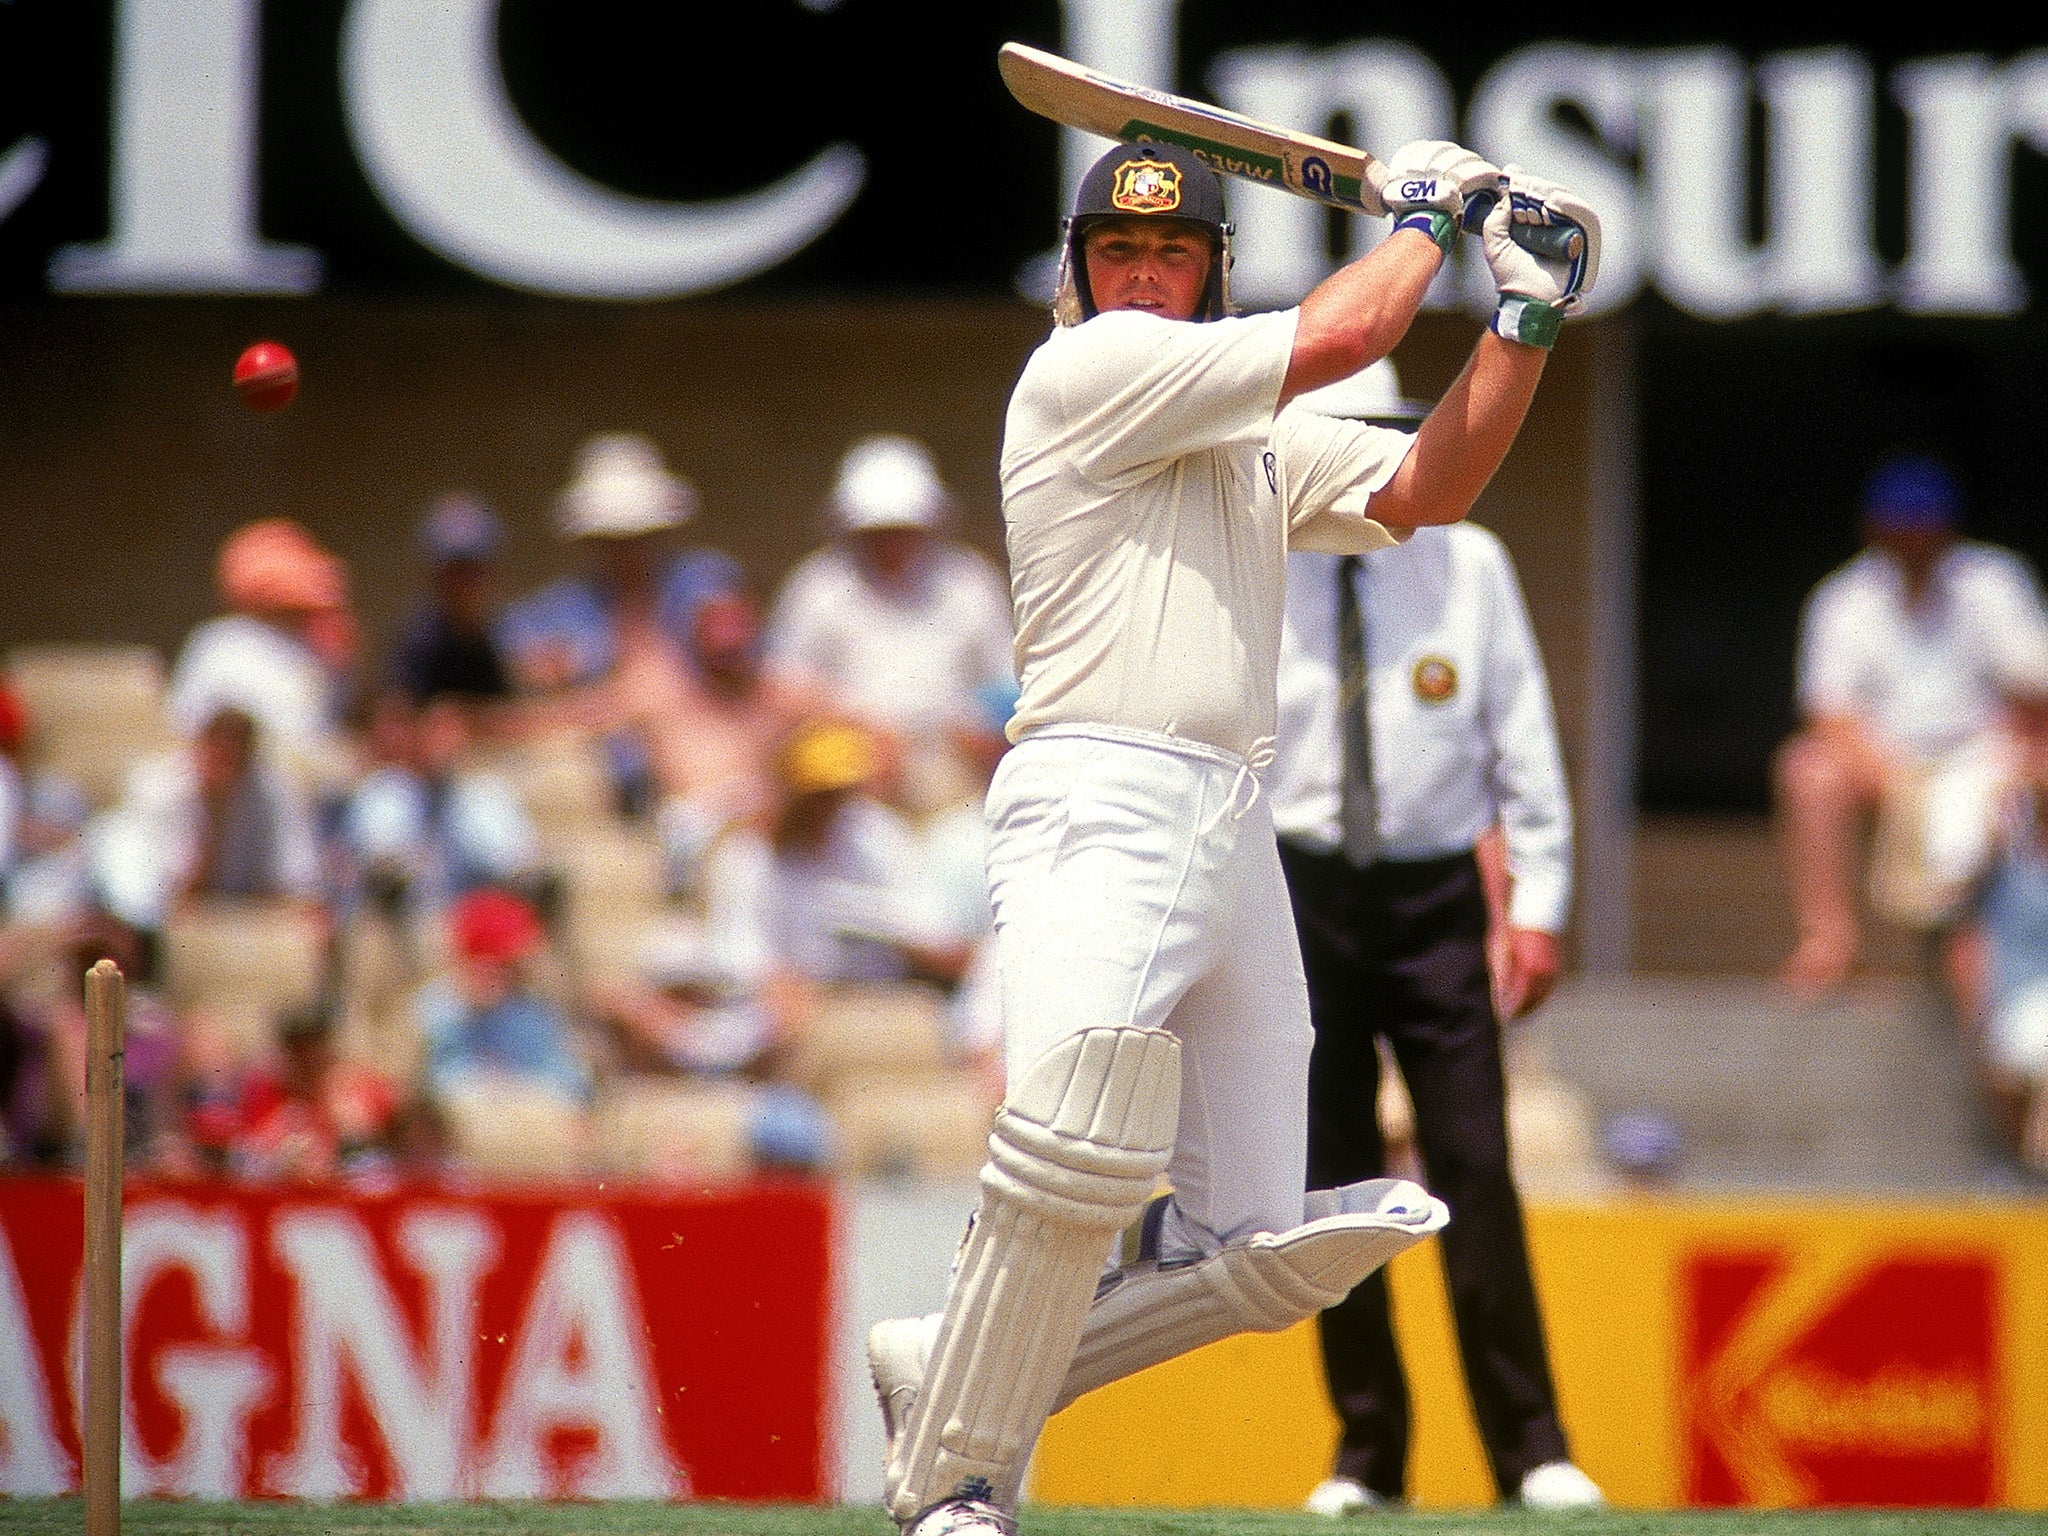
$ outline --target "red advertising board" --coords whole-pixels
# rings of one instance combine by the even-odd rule
[[[123,1283],[128,1382],[124,1406],[124,1488],[131,1494],[427,1499],[473,1497],[823,1499],[832,1493],[826,1453],[832,1313],[832,1203],[823,1187],[790,1180],[712,1192],[468,1191],[421,1183],[384,1190],[178,1185],[132,1187],[126,1198]],[[0,1179],[0,1492],[52,1493],[77,1487],[82,1214],[80,1185],[68,1179]]]
[[[1683,1349],[1688,1381],[1689,1500],[1700,1504],[1974,1506],[1992,1502],[1998,1482],[1998,1417],[2002,1394],[1996,1263],[1986,1254],[1878,1254],[1838,1263],[1781,1250],[1698,1254],[1684,1270],[1690,1317]]]

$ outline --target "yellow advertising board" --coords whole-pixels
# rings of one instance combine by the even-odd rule
[[[1991,1505],[2048,1509],[2048,1202],[1756,1199],[1733,1203],[1643,1199],[1531,1209],[1529,1233],[1564,1418],[1575,1456],[1615,1503],[1627,1506]],[[1050,1422],[1033,1466],[1032,1496],[1044,1502],[1165,1507],[1296,1507],[1329,1467],[1338,1427],[1326,1403],[1312,1324],[1283,1334],[1233,1338],[1090,1395]],[[1397,1323],[1415,1405],[1408,1494],[1421,1507],[1477,1507],[1495,1501],[1463,1389],[1434,1243],[1400,1258],[1391,1270]]]

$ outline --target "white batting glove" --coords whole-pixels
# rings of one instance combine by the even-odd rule
[[[1414,228],[1429,234],[1447,254],[1454,243],[1468,204],[1475,198],[1496,196],[1505,181],[1500,170],[1473,152],[1449,141],[1416,141],[1398,148],[1384,163],[1386,175],[1380,186],[1380,195],[1394,221],[1393,229]]]
[[[1554,342],[1563,317],[1581,306],[1597,275],[1601,240],[1600,221],[1589,205],[1566,189],[1509,165],[1506,169],[1506,192],[1487,216],[1481,229],[1482,247],[1501,299],[1491,329],[1508,339],[1547,348]],[[1545,239],[1531,242],[1532,233],[1545,230]],[[1548,246],[1547,252],[1530,248],[1531,243]]]

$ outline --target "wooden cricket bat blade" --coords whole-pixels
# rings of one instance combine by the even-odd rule
[[[1057,122],[1126,143],[1144,139],[1188,148],[1212,168],[1329,205],[1378,216],[1387,212],[1381,193],[1386,168],[1370,154],[1316,136],[1274,126],[1217,107],[1101,74],[1054,54],[1011,41],[998,50],[998,69],[1007,87],[1021,106]],[[1537,255],[1560,261],[1578,261],[1585,250],[1585,235],[1574,226],[1516,223],[1511,238]],[[1496,198],[1491,192],[1468,198],[1462,224],[1475,232]]]
[[[1054,54],[1011,41],[998,50],[998,70],[1014,98],[1028,110],[1063,124],[1126,143],[1144,139],[1186,147],[1217,171],[1270,185],[1329,205],[1381,216],[1386,210],[1379,191],[1384,169],[1370,154],[1312,135],[1280,129],[1217,107],[1101,74]]]

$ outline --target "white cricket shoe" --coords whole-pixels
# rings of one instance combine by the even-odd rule
[[[901,1536],[1018,1536],[1016,1519],[982,1500],[955,1499],[936,1504],[902,1527]]]
[[[1599,1487],[1580,1469],[1568,1461],[1558,1460],[1539,1465],[1526,1474],[1519,1488],[1517,1502],[1524,1508],[1541,1511],[1569,1511],[1603,1507],[1606,1501]]]
[[[1308,1513],[1331,1518],[1340,1518],[1395,1507],[1393,1501],[1349,1477],[1335,1476],[1320,1483],[1308,1496],[1304,1508]]]

